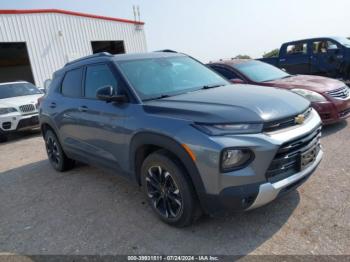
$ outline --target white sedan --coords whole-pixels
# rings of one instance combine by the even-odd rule
[[[39,127],[38,112],[38,99],[44,95],[37,87],[32,84],[27,82],[22,81],[20,82],[16,82],[0,83],[0,141],[6,140],[6,134],[11,132],[29,130],[34,129]]]

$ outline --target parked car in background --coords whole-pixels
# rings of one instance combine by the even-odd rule
[[[316,38],[301,40],[285,43],[281,46],[278,57],[268,58],[263,58],[259,60],[284,69],[291,74],[306,74],[326,76],[336,78],[341,78],[345,80],[350,80],[350,40],[344,37],[324,37],[322,38]]]
[[[7,139],[7,134],[11,132],[21,131],[34,129],[39,127],[38,110],[38,99],[43,96],[43,92],[38,89],[37,87],[30,83],[22,81],[16,82],[0,83],[0,141],[3,141]]]
[[[50,163],[58,172],[71,168],[76,160],[112,170],[114,174],[120,174],[141,185],[154,212],[165,222],[179,227],[191,224],[202,212],[213,213],[226,209],[242,211],[259,207],[302,184],[313,172],[321,160],[323,154],[320,146],[321,124],[319,116],[310,106],[310,102],[296,94],[281,89],[242,85],[233,86],[221,76],[197,61],[185,55],[172,52],[156,52],[143,54],[125,54],[121,55],[97,54],[71,62],[55,73],[47,93],[40,103],[40,122]]]
[[[230,60],[224,60],[209,64],[210,67],[228,79],[233,83],[241,83],[263,86],[277,87],[290,90],[306,98],[312,103],[312,107],[319,113],[324,124],[328,124],[337,122],[350,117],[350,89],[344,82],[326,77],[302,75],[292,75],[269,64],[254,60],[244,60],[232,59]]]

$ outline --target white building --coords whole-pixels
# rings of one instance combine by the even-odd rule
[[[144,23],[130,20],[92,15],[53,9],[43,9],[41,10],[0,10],[0,83],[5,82],[21,80],[25,80],[33,83],[42,88],[45,80],[52,77],[52,73],[63,66],[69,61],[88,55],[99,52],[106,51],[114,54],[121,53],[146,52],[146,42],[143,27]]]

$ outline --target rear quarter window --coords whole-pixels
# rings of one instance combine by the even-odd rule
[[[62,83],[61,90],[62,95],[69,97],[81,97],[82,95],[82,82],[83,68],[77,68],[79,69],[74,69],[66,72]]]

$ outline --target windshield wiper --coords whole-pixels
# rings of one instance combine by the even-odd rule
[[[163,94],[162,95],[155,97],[144,99],[142,100],[144,101],[157,100],[165,98],[171,97],[171,95],[167,95]]]
[[[208,89],[220,87],[225,85],[221,84],[215,84],[213,85],[206,85],[202,86],[201,90],[202,89]]]

